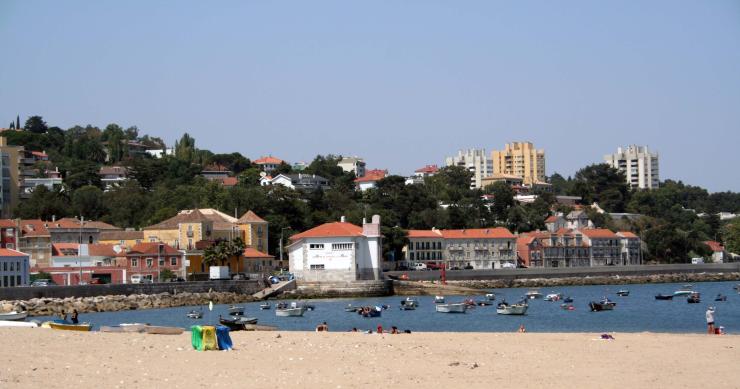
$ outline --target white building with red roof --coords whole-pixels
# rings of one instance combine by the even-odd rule
[[[275,169],[284,162],[286,162],[278,158],[271,156],[264,156],[260,158],[253,161],[253,163],[259,166],[261,170],[268,173]]]
[[[367,171],[363,177],[358,177],[355,181],[357,188],[361,191],[365,191],[376,187],[377,182],[381,180],[387,176],[388,172],[387,170],[376,169],[372,169]]]
[[[712,252],[712,262],[717,263],[724,263],[727,258],[727,253],[724,246],[720,242],[714,241],[705,241],[704,244],[708,246]]]
[[[289,268],[298,280],[311,282],[334,281],[377,280],[381,278],[382,258],[382,237],[380,233],[380,215],[374,215],[370,224],[364,221],[361,227],[345,221],[344,217],[338,222],[326,223],[290,237],[291,243],[287,248],[289,255]]]
[[[414,263],[423,262],[429,267],[435,267],[444,266],[448,269],[494,269],[512,267],[516,267],[516,238],[509,230],[500,227],[492,228],[447,230],[412,230],[408,231],[409,244],[404,248],[408,261]]]
[[[4,248],[0,248],[0,287],[6,287],[27,286],[30,282],[30,256],[22,252],[16,250]]]

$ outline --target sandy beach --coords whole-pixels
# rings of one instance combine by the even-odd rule
[[[439,388],[523,388],[527,387],[580,388],[740,388],[737,364],[740,359],[740,336],[714,336],[691,334],[615,333],[615,340],[600,340],[596,333],[419,333],[395,335],[386,334],[293,332],[232,332],[235,350],[199,352],[191,349],[189,332],[174,336],[121,333],[81,333],[37,328],[33,329],[0,329],[5,340],[0,358],[0,388],[73,387],[78,388],[163,388],[248,387],[270,388],[301,387],[309,388],[410,387]]]

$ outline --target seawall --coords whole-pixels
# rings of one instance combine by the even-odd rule
[[[310,282],[298,281],[295,290],[287,292],[277,298],[330,298],[353,297],[370,297],[389,296],[394,294],[393,281],[389,280],[368,281],[364,280],[360,281],[336,282]]]

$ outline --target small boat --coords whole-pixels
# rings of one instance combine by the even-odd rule
[[[93,326],[89,323],[77,323],[79,324],[66,323],[50,322],[49,325],[50,328],[58,330],[79,331],[90,331]]]
[[[623,290],[619,290],[616,294],[619,296],[624,297],[629,296],[629,290],[621,289]]]
[[[418,307],[419,305],[419,303],[417,299],[413,297],[408,297],[400,302],[403,305],[413,305],[414,307]]]
[[[504,315],[524,315],[528,309],[528,305],[524,302],[513,304],[509,304],[504,301],[498,305],[496,310],[497,314]]]
[[[183,328],[176,327],[154,326],[145,326],[144,330],[147,334],[170,335],[178,335],[184,332]]]
[[[573,303],[573,301],[574,301],[572,297],[565,297],[563,300],[564,303]]]
[[[231,305],[228,309],[229,315],[234,316],[240,316],[244,315],[244,307],[240,306]]]
[[[604,311],[609,310],[613,310],[616,305],[617,304],[613,302],[608,300],[609,299],[604,299],[603,301],[597,302],[591,301],[589,304],[589,308],[590,308],[592,312]]]
[[[542,294],[537,290],[536,289],[532,289],[528,291],[527,291],[525,295],[526,298],[529,299],[537,299],[542,298]]]
[[[667,295],[659,294],[655,296],[656,301],[657,300],[672,300],[674,296],[672,295]]]
[[[564,303],[560,305],[561,309],[565,310],[569,310],[570,311],[575,310],[575,306],[573,304],[569,303]]]
[[[357,311],[358,314],[366,318],[375,317],[379,317],[381,316],[382,308],[377,306],[373,307],[364,307],[360,310]]]
[[[244,326],[244,330],[247,331],[274,331],[278,330],[278,327],[272,326],[253,324],[247,324],[245,325]]]
[[[485,295],[485,298],[490,301],[494,301],[496,298],[495,294],[493,293],[489,293]]]
[[[490,300],[486,299],[483,299],[475,301],[476,305],[481,306],[488,306],[493,305],[493,302]]]
[[[435,306],[436,312],[445,313],[465,313],[466,309],[467,309],[467,305],[463,303],[452,303],[448,304],[438,304]]]
[[[258,320],[257,318],[239,317],[234,317],[231,319],[219,318],[219,323],[229,328],[230,330],[234,331],[245,330],[245,325],[250,324],[256,324]]]
[[[407,303],[406,301],[402,300],[400,304],[400,310],[414,310],[416,309],[416,305],[412,303]]]
[[[436,304],[441,304],[445,303],[445,297],[443,296],[438,296],[440,295],[436,296],[435,295],[434,302]]]
[[[259,305],[259,306],[261,310],[269,310],[271,308],[271,304],[268,302],[266,302]]]
[[[678,296],[689,295],[693,293],[694,293],[693,287],[694,286],[690,284],[686,284],[680,289],[674,292],[673,297]]]
[[[696,292],[692,292],[687,298],[687,303],[700,303],[701,301],[700,297],[700,293]]]
[[[203,317],[203,313],[202,310],[192,310],[186,314],[187,317],[193,319],[200,319]]]
[[[718,294],[715,298],[714,301],[725,301],[727,300],[727,296],[722,294]]]
[[[21,321],[25,320],[28,314],[27,311],[18,312],[16,311],[10,311],[12,312],[0,313],[0,321]]]
[[[18,328],[19,327],[24,327],[33,328],[38,327],[38,324],[35,322],[15,321],[9,320],[4,320],[0,321],[0,326],[1,328],[10,327]]]
[[[558,301],[562,298],[562,294],[560,293],[553,293],[546,295],[544,299],[545,301],[549,301],[554,302]]]
[[[283,317],[301,317],[305,313],[305,309],[302,307],[292,307],[290,308],[286,307],[284,308],[276,308],[275,312],[276,316]]]
[[[363,308],[361,307],[352,306],[352,304],[348,304],[344,309],[345,312],[356,312],[361,309]]]

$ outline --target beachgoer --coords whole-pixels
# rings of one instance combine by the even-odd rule
[[[66,322],[67,320],[67,313],[65,311],[61,311],[60,316],[60,318],[61,320]]]
[[[708,327],[708,334],[714,334],[715,332],[715,328],[714,324],[715,320],[714,315],[714,307],[710,306],[706,312],[706,319]]]
[[[78,318],[78,313],[76,309],[74,309],[71,315],[71,320],[73,324],[77,324],[79,323]]]
[[[357,328],[355,327],[353,327],[351,331],[352,332],[358,332]]]
[[[526,330],[523,324],[521,324],[518,331],[520,333],[526,333]]]
[[[382,325],[379,324],[377,327],[377,333],[381,334],[383,333],[383,329]]]
[[[396,326],[392,326],[391,329],[391,334],[397,334],[399,333],[398,330]]]

